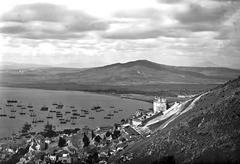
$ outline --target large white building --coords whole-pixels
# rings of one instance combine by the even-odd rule
[[[167,102],[165,98],[155,97],[154,101],[153,102],[153,110],[154,114],[161,112],[163,112],[167,110]]]

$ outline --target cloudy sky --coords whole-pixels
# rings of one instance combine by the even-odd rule
[[[124,62],[141,59],[145,59],[163,64],[191,66],[221,66],[235,68],[240,68],[240,0],[14,0],[6,0],[1,2],[0,11],[0,63],[7,63],[11,62],[35,64],[70,67],[87,67],[100,66],[117,62]]]

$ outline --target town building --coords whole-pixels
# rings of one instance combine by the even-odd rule
[[[154,101],[153,102],[153,113],[155,114],[166,111],[167,109],[167,102],[165,98],[155,97]]]
[[[134,126],[138,126],[142,124],[142,121],[140,119],[136,118],[134,119],[132,119],[132,125]]]

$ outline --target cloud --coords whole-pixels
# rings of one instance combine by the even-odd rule
[[[23,25],[19,24],[10,24],[6,26],[2,26],[0,29],[0,33],[11,34],[18,34],[26,32],[27,30]]]
[[[158,0],[159,3],[164,3],[173,4],[183,2],[185,0]]]
[[[145,29],[147,30],[141,29],[133,29],[135,30],[129,29],[119,30],[117,31],[104,33],[102,36],[105,38],[112,39],[128,39],[132,40],[137,39],[142,39],[157,38],[161,36],[161,37],[178,38],[183,38],[192,36],[190,35],[192,34],[188,32],[180,29],[161,29],[154,28],[150,29]]]
[[[214,0],[212,1],[221,2],[240,2],[239,0]]]
[[[158,9],[154,8],[143,8],[145,9],[131,10],[122,10],[115,13],[114,16],[120,18],[137,18],[144,19],[142,18],[147,19],[160,19],[162,18],[162,14]]]
[[[202,6],[198,4],[190,4],[189,7],[189,9],[185,12],[175,15],[175,18],[180,21],[180,22],[184,24],[199,23],[213,23],[221,21],[224,17],[224,16],[228,10],[226,9],[228,8],[223,7],[209,8]]]
[[[38,4],[19,5],[10,11],[2,15],[1,19],[1,23],[0,32],[8,34],[15,34],[15,36],[20,37],[35,39],[60,39],[75,38],[83,36],[83,34],[78,34],[91,31],[99,31],[106,30],[109,26],[107,22],[98,19],[81,11],[74,10],[70,10],[63,6],[51,4],[36,3]]]

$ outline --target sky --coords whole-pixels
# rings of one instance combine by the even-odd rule
[[[1,2],[0,9],[0,63],[15,63],[34,64],[67,67],[75,67],[80,68],[101,66],[121,62],[125,62],[144,59],[163,64],[181,66],[200,66],[240,68],[240,0],[7,0]]]

